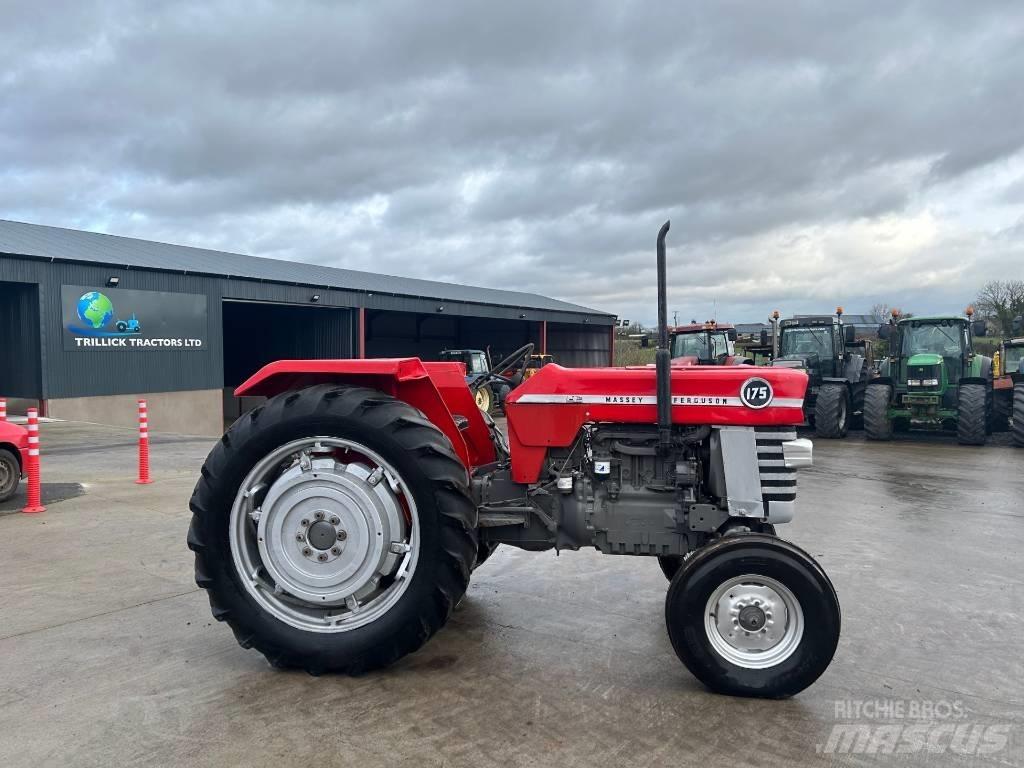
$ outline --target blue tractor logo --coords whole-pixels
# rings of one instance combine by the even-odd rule
[[[128,320],[118,320],[115,325],[118,332],[124,334],[134,334],[141,333],[141,327],[134,312]]]

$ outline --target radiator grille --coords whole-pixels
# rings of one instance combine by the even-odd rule
[[[785,468],[782,443],[797,439],[796,429],[784,427],[758,427],[755,431],[755,437],[762,495],[766,511],[768,503],[772,501],[795,502],[796,494],[797,470]]]

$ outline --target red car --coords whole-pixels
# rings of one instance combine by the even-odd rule
[[[0,502],[8,500],[16,493],[20,479],[24,474],[28,456],[28,432],[23,427],[4,421],[0,423]]]

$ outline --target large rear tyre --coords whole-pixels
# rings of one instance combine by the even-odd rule
[[[695,553],[673,579],[666,600],[666,620],[673,649],[690,671],[711,690],[728,695],[773,698],[793,696],[812,684],[826,670],[837,648],[841,623],[839,603],[832,584],[820,566],[803,549],[766,534],[741,533],[727,536]]]
[[[999,433],[1008,431],[1010,428],[1010,420],[1012,416],[1013,402],[1013,396],[1014,394],[1012,389],[1007,389],[1003,390],[994,390],[992,394],[989,431],[991,433]]]
[[[963,384],[959,386],[958,403],[957,438],[959,443],[965,445],[984,445],[987,438],[988,414],[988,387],[983,384]]]
[[[375,390],[335,385],[320,385],[279,395],[237,421],[209,454],[190,503],[193,516],[187,543],[195,553],[195,582],[207,591],[214,617],[229,624],[241,646],[260,650],[274,666],[302,668],[313,674],[328,672],[358,673],[387,665],[415,650],[442,627],[466,589],[477,551],[475,507],[468,494],[468,474],[445,436],[413,407]]]
[[[889,414],[889,408],[892,397],[892,386],[887,384],[870,384],[865,391],[863,412],[864,430],[867,438],[873,440],[891,440],[893,436],[893,424]]]
[[[814,420],[816,435],[823,438],[836,439],[847,436],[849,426],[850,403],[849,388],[844,384],[827,383],[822,385],[816,398]]]
[[[1018,447],[1024,447],[1024,381],[1015,383],[1013,394],[1013,404],[1011,432],[1014,445]]]
[[[19,461],[14,454],[5,449],[0,449],[0,502],[6,501],[14,496],[19,486],[21,470]]]

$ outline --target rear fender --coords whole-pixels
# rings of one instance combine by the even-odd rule
[[[282,360],[266,365],[235,390],[235,396],[273,396],[280,393],[322,383],[340,383],[376,389],[403,401],[418,409],[449,438],[457,455],[469,469],[494,461],[496,456],[489,429],[465,381],[465,367],[459,363],[424,362],[417,358],[395,358],[391,359],[297,360]],[[465,417],[466,425],[461,431],[455,421],[455,415]]]

